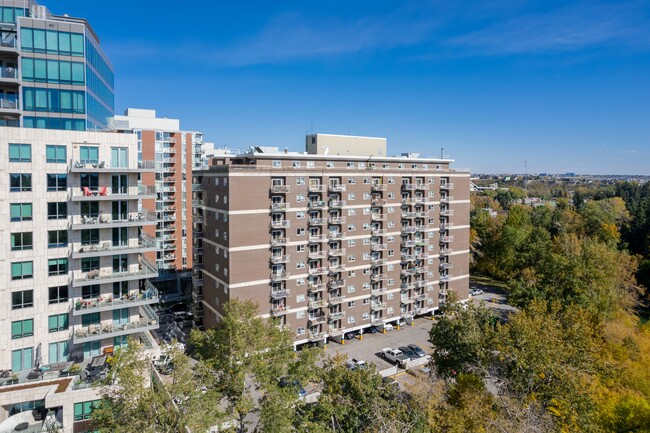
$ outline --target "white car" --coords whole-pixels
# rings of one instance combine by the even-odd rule
[[[483,290],[479,289],[473,289],[470,291],[470,295],[473,296],[475,296],[483,294]]]
[[[388,323],[384,324],[384,330],[387,331],[392,331],[394,328],[392,324]]]

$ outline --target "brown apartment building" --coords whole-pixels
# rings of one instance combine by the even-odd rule
[[[433,313],[453,290],[460,299],[468,299],[469,271],[469,172],[450,169],[451,160],[408,156],[388,157],[321,155],[302,153],[261,153],[253,149],[250,153],[212,158],[208,169],[194,172],[194,215],[195,253],[193,285],[194,312],[205,328],[214,327],[223,311],[223,305],[233,298],[250,299],[258,303],[261,317],[276,317],[295,332],[295,345],[338,339],[346,332],[391,323]]]
[[[141,199],[141,207],[156,214],[157,224],[143,229],[150,236],[156,239],[157,251],[149,253],[148,258],[157,265],[159,277],[152,281],[159,291],[164,302],[182,299],[184,294],[189,295],[191,285],[192,253],[193,239],[191,234],[192,220],[191,202],[192,198],[191,185],[193,168],[202,166],[202,147],[203,141],[201,133],[180,130],[180,123],[179,119],[158,118],[154,110],[130,109],[122,116],[115,116],[114,126],[119,132],[137,134],[139,160],[155,161],[156,172],[144,173],[141,180],[143,184],[155,186],[155,198]]]

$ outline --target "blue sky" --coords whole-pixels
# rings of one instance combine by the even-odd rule
[[[180,118],[183,129],[204,131],[207,140],[238,149],[253,145],[274,145],[302,151],[306,131],[388,137],[389,152],[418,151],[426,155],[439,155],[442,146],[459,168],[471,168],[473,172],[523,172],[526,160],[529,172],[557,172],[650,174],[650,1],[476,1],[329,1],[231,2],[221,1],[187,2],[112,0],[108,2],[42,0],[55,13],[86,17],[98,34],[116,72],[116,111],[121,112],[127,107],[154,108],[161,115]]]

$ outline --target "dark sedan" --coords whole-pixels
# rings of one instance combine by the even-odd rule
[[[418,355],[417,356],[421,358],[426,356],[426,354],[418,345],[414,344],[409,344],[408,347],[409,348],[414,352]]]

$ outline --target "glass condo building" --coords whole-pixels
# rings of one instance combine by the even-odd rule
[[[9,126],[83,131],[106,129],[114,113],[114,75],[112,65],[101,49],[98,38],[85,19],[53,15],[45,7],[30,0],[0,0],[0,126]]]

